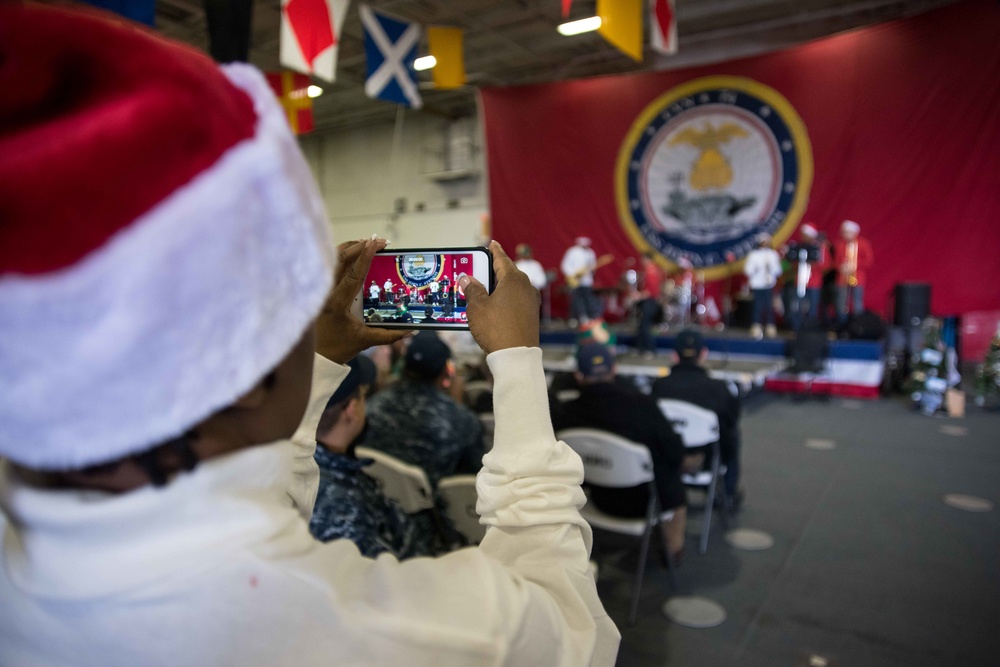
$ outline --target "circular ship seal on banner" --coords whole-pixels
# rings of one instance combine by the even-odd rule
[[[403,282],[414,287],[423,287],[440,278],[444,268],[444,260],[443,255],[433,254],[405,254],[397,256],[396,260],[398,274]]]
[[[777,246],[790,236],[805,210],[813,172],[811,148],[804,124],[787,100],[773,89],[747,78],[715,76],[697,79],[669,90],[646,107],[634,122],[620,150],[616,171],[616,194],[619,217],[634,245],[641,251],[652,251],[668,266],[687,260],[710,279],[727,276],[727,254],[739,261],[754,247],[762,234],[772,235]]]

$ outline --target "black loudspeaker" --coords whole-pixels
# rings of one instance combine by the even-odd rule
[[[870,310],[866,310],[861,313],[851,317],[846,326],[846,332],[850,339],[865,340],[879,340],[885,337],[888,331],[888,327],[885,321],[877,314]]]
[[[894,299],[895,297],[894,324],[898,326],[917,326],[924,319],[930,315],[931,285],[926,283],[900,283],[895,286]]]
[[[794,339],[789,342],[787,352],[793,363],[787,372],[796,373],[820,373],[824,368],[824,361],[828,353],[828,340],[827,333],[820,328],[807,326],[800,330]]]

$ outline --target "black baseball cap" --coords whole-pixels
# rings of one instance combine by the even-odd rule
[[[434,378],[441,374],[451,356],[451,349],[432,331],[423,331],[414,336],[407,350],[405,358],[405,369],[422,378],[429,379]]]
[[[374,383],[377,372],[374,362],[366,356],[360,354],[345,364],[351,370],[328,401],[327,408],[334,406],[350,397],[359,386],[370,386]]]
[[[615,359],[615,354],[612,348],[599,343],[588,343],[579,347],[576,355],[578,371],[585,377],[589,378],[609,376],[614,369]]]
[[[697,331],[688,329],[680,332],[676,337],[674,343],[674,348],[681,360],[692,360],[697,358],[705,346],[702,335]]]

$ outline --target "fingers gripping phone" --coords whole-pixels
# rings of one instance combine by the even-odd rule
[[[473,276],[491,292],[493,288],[492,254],[484,247],[462,248],[429,248],[384,250],[375,254],[361,293],[354,299],[353,312],[370,326],[391,328],[468,330],[465,296],[458,282],[463,275]]]

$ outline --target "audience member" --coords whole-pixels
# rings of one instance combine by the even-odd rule
[[[679,560],[683,549],[686,520],[685,490],[679,476],[684,457],[683,443],[652,399],[615,381],[615,355],[611,348],[598,343],[588,343],[580,347],[577,353],[577,382],[580,387],[580,397],[562,404],[552,403],[553,423],[557,431],[568,428],[587,427],[609,432],[646,446],[650,450],[661,511],[674,510],[674,519],[660,525],[671,557]],[[591,485],[590,499],[597,508],[609,514],[624,517],[645,517],[648,504],[648,493],[646,485],[629,488],[607,488]]]
[[[424,331],[414,336],[407,350],[401,379],[374,396],[367,409],[369,427],[365,446],[382,451],[408,463],[422,467],[434,486],[443,477],[458,473],[475,473],[480,469],[483,454],[482,427],[474,413],[454,400],[450,393],[455,376],[450,349],[433,331]]]
[[[310,523],[310,532],[323,542],[339,539],[351,539],[363,555],[370,557],[387,552],[398,558],[433,555],[437,550],[435,543],[436,530],[433,518],[425,513],[408,516],[396,503],[384,497],[375,480],[364,472],[365,466],[371,463],[370,459],[356,459],[353,448],[362,439],[365,427],[365,400],[376,379],[375,365],[368,357],[360,355],[347,364],[350,371],[329,401],[320,419],[316,434],[317,446],[314,456],[320,472],[319,488]]]
[[[0,354],[0,665],[318,665],[475,664],[613,665],[620,637],[599,601],[589,569],[590,528],[580,516],[582,464],[551,432],[538,339],[537,292],[494,242],[495,292],[464,278],[471,327],[495,374],[498,438],[479,479],[479,508],[488,531],[482,545],[435,559],[363,558],[347,540],[319,543],[308,530],[319,474],[313,457],[318,417],[349,369],[341,365],[367,347],[391,342],[405,333],[369,328],[349,311],[383,239],[332,245],[322,199],[270,86],[259,72],[245,63],[219,67],[206,56],[103,12],[31,3],[0,3],[1,87],[14,93],[0,98]]]
[[[740,471],[740,438],[739,423],[741,407],[738,394],[724,381],[711,378],[702,365],[708,353],[701,334],[693,330],[684,330],[675,337],[675,363],[669,375],[654,381],[650,394],[655,398],[682,400],[715,412],[719,418],[721,462],[726,465],[724,484],[733,509],[738,509],[743,499],[743,492],[739,485]]]

